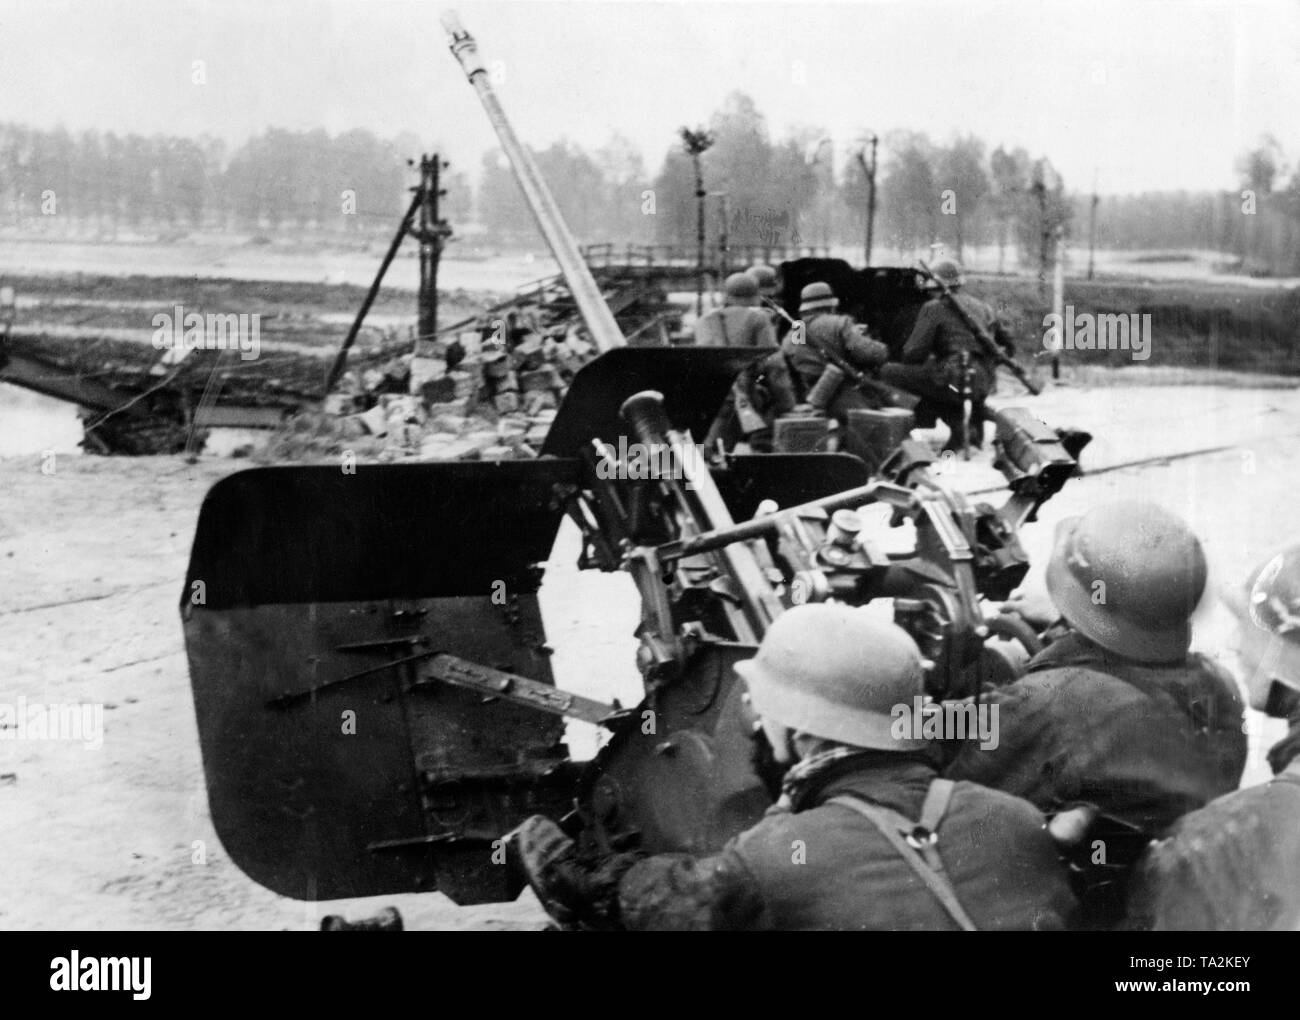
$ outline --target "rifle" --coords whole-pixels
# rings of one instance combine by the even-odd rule
[[[760,299],[764,305],[773,310],[787,322],[793,328],[796,324],[797,320],[791,317],[779,303],[768,297],[763,296]]]
[[[977,339],[985,354],[998,364],[1008,369],[1025,387],[1033,395],[1040,395],[1041,389],[1028,376],[1024,369],[1003,351],[983,327],[972,318],[956,299],[956,296],[943,281],[936,276],[924,260],[918,260],[920,271],[937,286],[945,300]]]

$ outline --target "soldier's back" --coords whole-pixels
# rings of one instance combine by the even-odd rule
[[[782,348],[791,364],[808,385],[814,384],[828,362],[823,351],[828,350],[842,358],[845,354],[845,332],[852,329],[852,320],[845,315],[822,313],[804,319],[804,328],[801,332],[791,331],[782,342]]]
[[[985,702],[998,708],[1000,736],[997,746],[986,750],[969,741],[946,770],[949,777],[982,783],[1026,798],[1048,813],[1081,801],[1095,804],[1103,813],[1151,834],[1161,833],[1177,818],[1236,788],[1245,765],[1246,741],[1241,727],[1242,705],[1230,676],[1196,654],[1179,664],[1149,666],[1078,651],[1080,645],[1071,635],[1052,645],[1030,664],[1030,672],[1013,683],[985,694]]]
[[[734,850],[761,891],[768,926],[783,930],[957,930],[959,925],[891,843],[872,823],[845,806],[826,803],[797,813],[771,815],[739,840]],[[958,900],[977,928],[983,930],[1060,930],[1068,925],[1076,905],[1040,813],[1024,800],[970,783],[956,783],[949,806],[938,828],[938,850]],[[917,817],[926,786],[922,786],[906,817]],[[881,795],[879,788],[859,785],[857,791],[872,800]],[[842,786],[827,793],[847,792]]]
[[[1161,930],[1300,930],[1300,763],[1295,763],[1273,781],[1225,795],[1179,820],[1166,838],[1150,845],[1138,866],[1131,884],[1128,927]]]
[[[700,318],[695,329],[695,342],[697,346],[762,347],[775,346],[775,335],[767,316],[756,307],[732,305],[713,309]]]
[[[976,360],[985,357],[985,352],[976,339],[974,333],[959,313],[942,297],[935,297],[923,308],[917,320],[934,321],[934,354],[942,360],[966,349]],[[992,331],[997,320],[991,307],[979,299],[963,291],[954,295],[957,302],[972,320],[987,331]]]

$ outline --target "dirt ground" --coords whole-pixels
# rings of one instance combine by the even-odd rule
[[[0,666],[7,681],[0,701],[104,703],[104,740],[98,751],[64,741],[0,741],[0,853],[7,882],[0,904],[0,928],[311,929],[325,913],[368,914],[381,905],[398,905],[411,928],[539,928],[543,916],[533,900],[459,909],[438,894],[316,904],[287,901],[254,884],[234,866],[216,839],[207,810],[178,606],[199,503],[209,487],[241,462],[206,458],[191,466],[178,458],[108,459],[59,455],[52,474],[42,472],[42,457],[0,458]],[[1128,497],[1157,499],[1186,516],[1203,537],[1217,583],[1239,577],[1274,544],[1294,535],[1293,457],[1300,448],[1300,401],[1295,388],[1124,385],[1057,389],[1022,402],[1050,423],[1088,427],[1099,437],[1083,461],[1096,475],[1071,482],[1024,534],[1034,562],[1042,564],[1055,522],[1101,501]],[[564,531],[556,546],[543,600],[559,683],[570,688],[630,699],[638,688],[631,655],[636,607],[627,577],[577,574],[575,535]],[[1198,623],[1197,646],[1233,666],[1226,615],[1209,599]],[[1251,720],[1252,757],[1247,784],[1267,778],[1260,754],[1275,735],[1274,725]],[[953,484],[976,489],[995,480],[986,464],[956,465],[946,471]],[[1112,471],[1106,467],[1148,458],[1143,465]],[[574,743],[591,742],[591,734],[574,734]]]

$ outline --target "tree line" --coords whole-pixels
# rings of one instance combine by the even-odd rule
[[[1100,198],[1095,204],[1095,236],[1097,247],[1124,250],[1155,248],[1211,250],[1237,256],[1246,271],[1275,275],[1300,275],[1300,164],[1287,175],[1282,148],[1275,138],[1265,135],[1256,145],[1242,154],[1236,164],[1240,187],[1229,192],[1162,192]],[[1074,195],[1075,221],[1086,224],[1093,209],[1091,196]]]
[[[338,231],[345,233],[391,232],[408,203],[412,174],[406,160],[420,153],[419,140],[409,136],[385,140],[361,128],[333,136],[320,129],[309,131],[267,130],[232,151],[218,138],[86,131],[74,135],[62,127],[44,131],[6,122],[0,125],[0,226],[117,236],[119,231],[181,232],[205,229],[271,233],[289,229]],[[446,177],[445,213],[454,219],[470,215],[471,192],[463,171]]]
[[[865,239],[870,165],[875,164],[875,252],[926,253],[934,243],[960,254],[970,246],[997,247],[999,266],[1009,258],[1030,265],[1051,254],[1057,234],[1077,248],[1094,236],[1098,247],[1116,249],[1199,248],[1237,254],[1249,268],[1270,272],[1300,272],[1300,168],[1288,178],[1280,145],[1269,137],[1240,159],[1238,192],[1170,192],[1101,198],[1071,190],[1046,157],[963,134],[938,143],[922,133],[900,130],[882,136],[873,150],[863,138],[846,147],[816,127],[799,128],[775,139],[751,97],[733,92],[707,124],[692,133],[708,144],[693,156],[679,139],[669,145],[657,169],[651,172],[637,148],[620,135],[592,152],[565,140],[533,153],[575,235],[582,241],[693,246],[697,231],[696,162],[703,186],[706,242],[778,247],[861,246]],[[267,130],[232,150],[216,138],[37,129],[0,123],[0,228],[50,229],[113,237],[121,230],[176,234],[203,229],[275,234],[296,231],[390,234],[407,205],[415,175],[409,163],[423,148],[412,134],[385,139],[361,128],[345,132]],[[536,230],[507,160],[495,150],[483,157],[475,189],[464,166],[443,173],[442,213],[464,237],[468,223],[477,222],[487,245],[533,244]]]
[[[996,244],[1037,259],[1042,235],[1067,226],[1073,210],[1060,177],[1045,158],[1034,159],[1023,149],[988,151],[981,140],[968,135],[939,146],[920,133],[899,131],[880,139],[875,155],[838,152],[824,130],[806,127],[773,141],[764,118],[750,97],[734,92],[698,135],[708,136],[709,145],[699,156],[707,243],[739,246],[824,247],[865,243],[869,165],[877,163],[875,247],[922,253],[934,242],[958,251],[971,244]],[[582,239],[689,247],[696,242],[699,213],[694,159],[682,144],[669,148],[657,173],[649,174],[638,152],[618,137],[592,155],[565,141],[534,154],[575,234]],[[525,236],[533,226],[508,163],[495,151],[485,155],[477,206],[480,220],[493,237]]]

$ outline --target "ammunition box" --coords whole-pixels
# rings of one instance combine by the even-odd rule
[[[818,452],[824,448],[829,432],[829,419],[822,417],[782,417],[775,420],[773,428],[773,452],[787,453]]]
[[[856,409],[849,411],[846,425],[847,431],[857,439],[869,471],[874,475],[892,452],[905,440],[909,438],[915,420],[913,412],[904,409],[891,407],[879,409]]]

